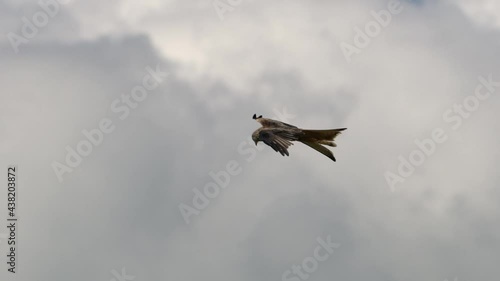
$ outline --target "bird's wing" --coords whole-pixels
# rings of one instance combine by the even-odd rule
[[[314,149],[319,152],[323,154],[335,162],[336,162],[336,160],[333,154],[330,150],[316,142],[308,141],[300,141],[303,143]]]
[[[288,130],[272,128],[268,129],[262,129],[259,134],[259,139],[272,148],[277,152],[284,156],[289,156],[288,147],[292,145],[292,141],[298,140],[293,131]]]
[[[255,120],[260,123],[263,127],[278,128],[297,128],[297,127],[283,122],[271,119],[265,118],[259,118]]]

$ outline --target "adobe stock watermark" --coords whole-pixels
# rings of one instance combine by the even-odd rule
[[[193,193],[192,204],[180,203],[178,207],[183,218],[186,224],[189,224],[191,221],[190,217],[194,215],[198,216],[202,211],[208,207],[212,200],[219,196],[222,190],[227,188],[229,185],[232,177],[239,175],[243,170],[240,163],[243,161],[229,160],[221,170],[217,171],[211,171],[208,173],[211,179],[211,181],[206,184],[200,189],[196,187],[192,189]],[[239,155],[245,157],[247,163],[251,162],[256,158],[257,152],[266,149],[263,145],[256,147],[249,133],[248,138],[238,144],[237,149]],[[288,113],[286,107],[283,107],[281,111],[274,109],[275,116],[271,118],[287,123],[289,119],[295,118],[295,115]]]
[[[220,20],[223,21],[225,18],[225,14],[228,13],[233,12],[237,6],[238,7],[244,1],[242,0],[213,0],[212,4]]]
[[[105,117],[100,120],[97,127],[89,130],[83,129],[81,132],[83,136],[81,140],[77,142],[73,149],[69,144],[65,148],[67,152],[63,163],[54,160],[51,165],[59,182],[63,182],[63,174],[70,173],[82,163],[83,159],[91,154],[94,148],[102,144],[106,135],[111,133],[116,129],[115,122],[110,118]],[[110,111],[116,115],[114,117],[122,121],[126,120],[129,116],[132,110],[137,109],[140,104],[149,96],[150,92],[158,88],[169,74],[161,70],[157,64],[156,70],[148,66],[145,68],[146,74],[142,79],[142,83],[132,88],[129,94],[122,94],[120,98],[116,98],[110,105]]]
[[[26,17],[22,17],[21,20],[23,24],[19,33],[11,32],[7,33],[7,37],[15,53],[19,53],[19,46],[22,44],[28,44],[30,40],[37,36],[39,30],[45,27],[49,24],[50,19],[54,18],[59,13],[61,9],[61,5],[66,5],[74,0],[38,0],[39,9],[30,18]]]
[[[401,155],[398,156],[399,164],[397,169],[397,173],[390,171],[386,171],[384,175],[387,183],[393,193],[397,184],[402,183],[415,172],[416,168],[422,165],[429,157],[435,153],[439,144],[443,144],[449,139],[444,129],[440,127],[436,127],[431,131],[431,136],[422,140],[418,139],[414,141],[416,148],[408,154],[408,158]],[[472,116],[472,113],[478,110],[481,103],[487,100],[500,86],[500,82],[493,81],[493,75],[489,74],[487,78],[481,76],[478,78],[479,82],[475,88],[474,93],[464,98],[462,102],[454,105],[442,114],[443,121],[451,126],[452,130],[456,131],[463,125],[464,121]]]
[[[340,43],[340,47],[347,62],[350,63],[354,54],[360,54],[362,50],[368,46],[371,42],[373,38],[377,37],[382,31],[385,28],[391,23],[393,16],[398,14],[402,12],[404,8],[399,0],[393,0],[387,3],[387,9],[381,10],[378,12],[372,10],[370,13],[373,19],[365,24],[363,30],[357,26],[354,27],[355,34],[353,40],[353,44],[346,43],[344,41]]]
[[[126,269],[124,266],[121,270],[121,273],[113,269],[111,272],[111,274],[115,277],[111,279],[109,280],[111,281],[131,281],[135,279],[135,276],[131,275],[129,275],[126,273]]]
[[[315,240],[320,244],[313,250],[312,255],[307,257],[303,259],[299,265],[293,265],[281,275],[281,281],[296,281],[305,280],[309,279],[314,272],[318,270],[320,263],[325,261],[333,254],[334,250],[340,247],[340,244],[331,242],[331,235],[328,235],[326,241],[323,238],[319,237]]]

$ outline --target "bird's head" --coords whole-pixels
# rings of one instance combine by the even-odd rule
[[[252,140],[254,141],[256,146],[258,145],[256,144],[260,141],[259,138],[259,133],[260,132],[256,131],[252,134]]]

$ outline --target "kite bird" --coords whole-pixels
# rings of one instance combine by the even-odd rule
[[[259,141],[262,141],[279,153],[284,156],[289,156],[288,147],[292,145],[292,141],[299,141],[323,154],[335,162],[336,160],[332,152],[322,145],[336,147],[335,140],[336,136],[347,128],[324,130],[311,130],[301,129],[295,126],[278,121],[266,118],[262,118],[262,115],[258,116],[254,113],[253,118],[263,126],[258,129],[252,134],[252,138],[256,146]]]

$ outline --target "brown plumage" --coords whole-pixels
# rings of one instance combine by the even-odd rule
[[[322,130],[315,130],[301,129],[295,126],[275,120],[259,117],[254,114],[253,118],[263,126],[258,129],[252,134],[252,138],[257,146],[258,141],[262,141],[269,146],[284,156],[289,156],[288,149],[293,143],[291,141],[298,141],[303,143],[323,154],[335,162],[336,160],[332,152],[324,146],[336,147],[334,140],[345,128]]]

